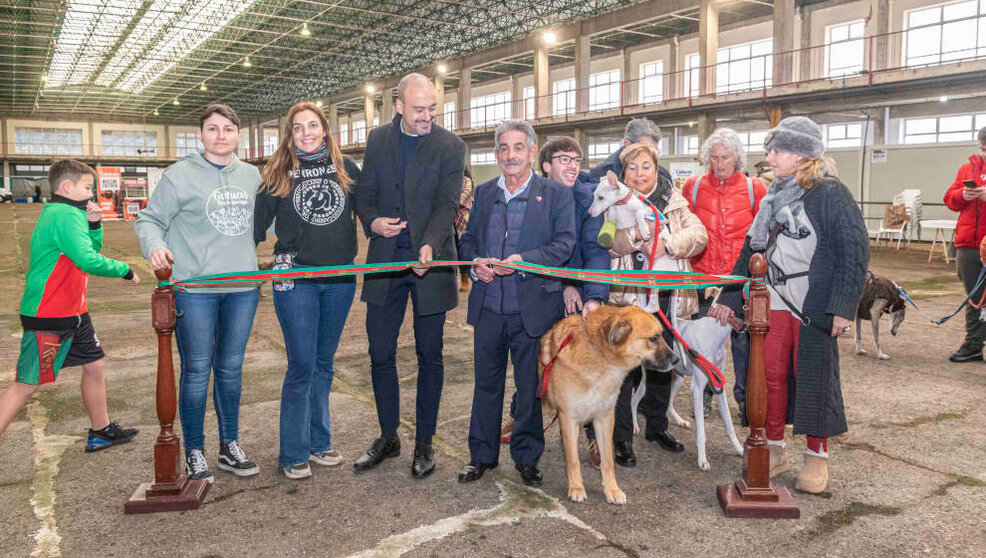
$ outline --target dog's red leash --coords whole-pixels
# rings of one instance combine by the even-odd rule
[[[722,373],[711,361],[689,346],[689,345],[672,325],[670,321],[659,307],[658,310],[658,315],[666,328],[670,330],[675,339],[681,344],[692,359],[706,374],[716,393],[721,391],[725,383],[725,379]]]
[[[552,368],[562,350],[574,339],[575,332],[570,332],[563,340],[559,347],[558,351],[550,361],[544,365],[542,376],[542,384],[538,394],[538,399],[543,399],[547,391],[549,375]],[[552,420],[543,430],[545,432],[554,424],[558,416],[557,412]],[[510,443],[510,436],[501,434],[500,439],[502,443]]]

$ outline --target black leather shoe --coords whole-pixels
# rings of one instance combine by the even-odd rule
[[[481,478],[486,471],[496,468],[497,464],[470,462],[461,470],[458,476],[458,483],[468,483],[473,482]]]
[[[739,418],[741,427],[749,427],[748,415],[747,414],[746,402],[745,401],[738,403],[739,409]]]
[[[684,451],[684,445],[680,442],[672,435],[667,430],[653,434],[646,434],[645,437],[648,441],[655,441],[664,449],[673,453],[680,453]]]
[[[423,478],[431,474],[435,469],[435,462],[431,439],[418,439],[416,442],[411,470],[413,478]]]
[[[401,452],[400,441],[399,437],[395,435],[388,437],[381,437],[374,440],[370,447],[363,456],[357,459],[353,466],[356,471],[364,471],[374,469],[385,459],[399,456]]]
[[[983,361],[983,351],[982,347],[976,348],[971,347],[968,343],[964,343],[960,348],[949,357],[950,362],[960,363],[976,361]]]
[[[523,481],[526,486],[534,487],[538,487],[542,485],[543,480],[541,471],[535,465],[524,465],[516,464],[515,467],[520,473]]]
[[[625,467],[631,468],[637,466],[637,460],[633,448],[632,441],[614,441],[614,460],[616,464]]]

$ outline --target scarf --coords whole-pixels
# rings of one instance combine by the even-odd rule
[[[327,160],[327,144],[324,138],[319,148],[312,152],[305,152],[296,148],[296,154],[299,160],[299,161],[314,162],[319,162]]]
[[[782,178],[777,178],[772,182],[767,194],[763,197],[757,214],[748,233],[751,248],[755,251],[762,251],[766,249],[771,230],[775,223],[781,223],[787,221],[791,211],[782,211],[801,196],[803,191],[797,183],[795,175]]]

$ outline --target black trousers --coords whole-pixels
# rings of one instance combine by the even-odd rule
[[[963,283],[965,291],[973,296],[977,303],[982,290],[978,290],[974,293],[971,292],[979,276],[982,266],[978,249],[969,247],[961,247],[956,249],[956,259],[958,275]],[[979,322],[980,310],[968,305],[965,312],[966,335],[965,342],[973,349],[981,349],[986,341],[986,322]]]

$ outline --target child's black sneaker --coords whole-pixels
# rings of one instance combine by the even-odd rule
[[[134,428],[121,428],[116,422],[111,422],[110,424],[99,430],[88,429],[88,439],[85,450],[87,452],[93,452],[102,450],[117,445],[129,442],[140,432]]]
[[[244,477],[252,476],[259,473],[259,466],[254,462],[248,459],[236,441],[225,443],[221,443],[218,461],[218,468],[232,473],[237,476]]]
[[[207,480],[211,485],[214,481],[214,477],[208,467],[208,465],[202,450],[197,449],[186,450],[186,474],[189,480]]]

